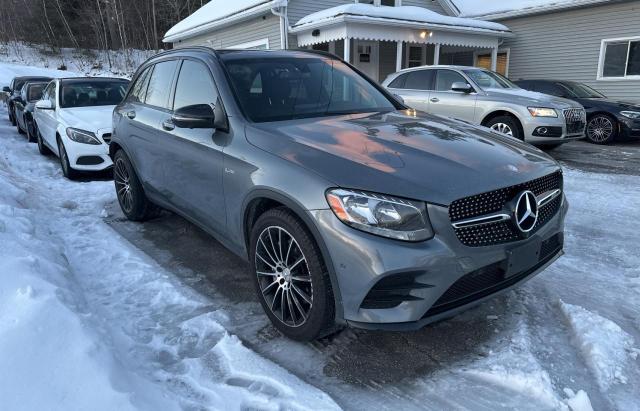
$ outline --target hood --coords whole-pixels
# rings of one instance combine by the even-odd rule
[[[619,110],[631,110],[640,111],[640,104],[631,102],[616,101],[616,100],[597,98],[584,98],[580,99],[575,99],[579,102],[586,108],[595,107],[605,109],[609,109],[614,111]]]
[[[82,107],[66,108],[60,109],[60,116],[66,124],[70,127],[76,128],[89,131],[96,133],[100,129],[107,128],[112,129],[112,115],[115,105],[111,105],[109,106]]]
[[[317,119],[308,119],[259,124],[247,128],[247,138],[251,144],[315,172],[338,187],[358,189],[446,205],[459,198],[521,183],[546,175],[559,169],[557,163],[540,150],[511,137],[499,135],[486,129],[458,121],[408,110],[382,114],[364,114]]]
[[[558,108],[562,109],[574,107],[580,107],[580,105],[572,100],[518,88],[514,89],[484,89],[485,93],[489,96],[510,101],[512,103],[533,106],[547,106],[551,108]]]

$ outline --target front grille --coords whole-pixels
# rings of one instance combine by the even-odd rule
[[[563,188],[563,178],[561,172],[556,172],[529,182],[468,197],[454,201],[449,208],[449,217],[453,223],[463,220],[494,214],[503,211],[507,203],[523,191],[530,190],[537,196],[550,191]],[[458,228],[454,229],[458,238],[466,246],[477,247],[501,244],[516,241],[523,238],[523,234],[515,226],[512,221],[500,221],[492,223]],[[538,221],[531,234],[548,222],[557,213],[560,208],[562,196],[558,196],[552,201],[540,208]]]
[[[112,135],[110,134],[112,133],[106,133],[102,135],[102,137],[103,141],[108,145],[110,144]]]
[[[424,318],[438,314],[464,305],[514,285],[534,272],[547,263],[561,251],[563,244],[563,236],[561,232],[542,242],[538,262],[535,266],[522,272],[509,277],[505,277],[506,260],[495,263],[465,275],[455,282],[434,304],[423,317]]]
[[[583,133],[585,129],[586,123],[586,114],[584,109],[575,108],[571,109],[565,109],[563,112],[565,118],[567,130],[567,134],[574,134]]]

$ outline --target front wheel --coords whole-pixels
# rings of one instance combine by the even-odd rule
[[[257,221],[251,230],[250,251],[250,264],[258,297],[265,312],[276,328],[289,338],[301,341],[311,341],[331,333],[335,325],[335,309],[331,282],[322,257],[317,245],[300,220],[291,212],[283,207],[266,211]]]
[[[157,216],[161,209],[155,205],[147,198],[142,185],[126,153],[122,150],[118,150],[114,156],[114,183],[119,204],[123,212],[128,219],[132,221],[144,221]]]
[[[511,136],[516,138],[520,140],[524,140],[524,137],[520,129],[519,125],[517,121],[514,117],[505,115],[493,118],[487,122],[486,126],[497,132]]]
[[[74,169],[70,166],[69,158],[63,143],[61,140],[58,140],[59,159],[61,164],[62,171],[64,176],[70,180],[75,180],[78,176],[78,171]]]
[[[617,136],[617,122],[610,116],[603,114],[598,114],[589,119],[586,130],[586,136],[589,141],[595,144],[610,144]]]

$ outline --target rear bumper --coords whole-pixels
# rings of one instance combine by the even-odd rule
[[[407,330],[419,328],[427,324],[453,315],[529,279],[546,268],[562,254],[562,240],[559,246],[544,253],[540,250],[540,259],[525,270],[507,278],[503,272],[493,271],[490,276],[498,279],[487,287],[481,287],[467,295],[459,294],[452,299],[447,299],[456,285],[473,283],[478,276],[484,278],[489,268],[506,267],[511,250],[536,241],[542,244],[553,238],[562,238],[565,216],[569,205],[565,200],[554,217],[529,238],[509,243],[482,247],[470,247],[462,244],[451,226],[447,208],[429,205],[429,213],[436,235],[433,239],[420,243],[406,243],[378,237],[352,229],[339,221],[330,210],[315,210],[311,212],[330,256],[335,271],[339,294],[335,297],[341,306],[345,322],[356,327],[372,329]],[[370,292],[386,292],[379,287],[383,279],[397,279],[402,280],[410,278],[407,293],[411,297],[394,306],[381,307],[367,303]]]

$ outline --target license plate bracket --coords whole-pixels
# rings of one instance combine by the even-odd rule
[[[537,264],[540,258],[541,242],[540,240],[534,240],[524,245],[507,251],[508,258],[507,263],[507,268],[505,272],[505,278],[508,278],[514,275],[524,272]]]

